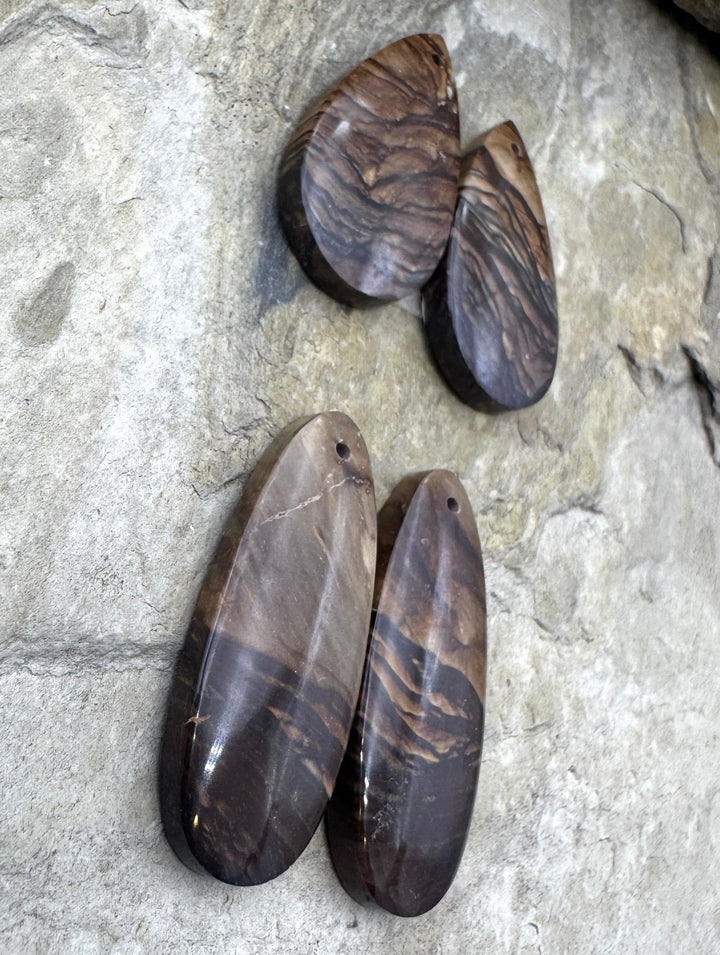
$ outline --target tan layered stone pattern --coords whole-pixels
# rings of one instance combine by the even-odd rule
[[[345,303],[358,305],[377,300],[395,300],[421,288],[437,266],[446,245],[456,201],[459,164],[459,125],[457,99],[450,58],[442,36],[421,34],[394,42],[360,64],[332,91],[311,108],[294,133],[282,160],[279,183],[279,214],[291,246],[306,272],[322,289]]]
[[[375,558],[376,518],[373,486],[367,452],[358,428],[343,414],[328,412],[294,427],[274,444],[257,467],[221,541],[201,591],[171,691],[164,744],[161,785],[165,831],[177,853],[189,866],[232,884],[259,884],[279,875],[300,855],[316,828],[331,793],[347,741],[361,680],[370,614]]]
[[[379,515],[379,547],[374,624],[358,710],[347,753],[328,812],[327,829],[333,863],[346,890],[360,903],[373,903],[399,916],[415,916],[429,910],[446,894],[460,862],[474,802],[482,749],[486,671],[486,612],[483,568],[479,539],[470,503],[458,478],[450,472],[441,470],[409,477],[398,486]]]
[[[524,144],[513,122],[506,122],[490,130],[463,160],[457,209],[446,255],[424,293],[424,316],[430,343],[439,366],[451,387],[471,406],[485,410],[519,409],[537,402],[547,391],[555,370],[558,346],[558,322],[554,271],[545,216],[537,182]]]

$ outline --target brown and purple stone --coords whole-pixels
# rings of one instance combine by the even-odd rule
[[[346,746],[361,681],[370,618],[376,548],[376,519],[373,484],[366,446],[356,426],[347,416],[333,412],[318,415],[293,426],[273,444],[256,468],[223,535],[203,585],[176,670],[169,699],[161,767],[160,792],[164,827],[172,847],[187,865],[231,884],[244,885],[264,883],[286,870],[304,850],[326,808]]]
[[[509,121],[489,131],[462,161],[458,205],[445,256],[424,291],[424,320],[432,351],[445,379],[463,401],[480,410],[521,409],[536,402],[545,394],[553,378],[558,352],[558,323],[554,271],[546,221],[536,179],[523,142],[514,124]]]
[[[460,481],[451,472],[440,470],[407,478],[396,488],[378,517],[378,568],[374,600],[374,622],[356,718],[345,757],[325,821],[333,864],[347,892],[361,904],[373,903],[399,916],[416,916],[429,910],[445,895],[459,866],[471,818],[482,751],[486,669],[486,606],[481,548],[470,504]]]
[[[459,124],[456,91],[448,52],[441,36],[422,34],[396,41],[363,62],[309,110],[297,128],[284,154],[279,175],[279,214],[290,245],[308,276],[330,295],[349,305],[395,300],[421,289],[436,268],[447,242],[456,202],[459,165]]]

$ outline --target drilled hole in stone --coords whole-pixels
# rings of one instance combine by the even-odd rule
[[[350,457],[350,450],[348,446],[341,442],[336,443],[336,451],[338,455],[341,459],[346,460]]]
[[[447,499],[447,506],[450,511],[455,513],[459,511],[459,505],[456,499],[452,497]]]

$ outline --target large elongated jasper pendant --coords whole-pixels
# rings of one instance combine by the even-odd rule
[[[366,446],[354,422],[340,413],[323,413],[282,434],[259,463],[225,531],[201,591],[171,689],[161,769],[161,798],[165,830],[178,855],[192,868],[238,886],[262,883],[284,872],[302,852],[316,828],[332,791],[345,749],[360,686],[369,625],[376,550],[376,520],[373,485]]]
[[[514,124],[509,121],[491,130],[462,161],[458,205],[446,254],[424,292],[424,317],[429,340],[437,363],[450,385],[466,403],[483,410],[521,409],[538,401],[549,388],[555,369],[558,345],[558,324],[554,273],[546,221],[536,180],[523,142]]]
[[[357,66],[338,86],[311,108],[296,130],[283,157],[279,179],[279,208],[281,221],[292,248],[306,272],[323,290],[346,304],[357,305],[398,299],[422,288],[440,260],[448,238],[456,202],[459,165],[459,124],[456,92],[449,55],[441,36],[420,34],[394,42]]]
[[[426,912],[441,899],[451,884],[462,854],[474,801],[482,749],[486,667],[486,616],[483,565],[477,531],[469,501],[457,477],[443,470],[408,478],[397,487],[379,516],[378,571],[374,601],[375,617],[359,705],[348,749],[327,814],[327,831],[333,863],[346,890],[360,903],[374,903],[399,916],[414,916]]]

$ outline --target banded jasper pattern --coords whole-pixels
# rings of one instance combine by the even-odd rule
[[[449,55],[441,36],[421,34],[397,41],[363,62],[308,112],[298,127],[284,155],[279,176],[279,206],[281,220],[291,246],[305,271],[324,291],[347,304],[358,305],[398,299],[422,288],[435,269],[445,249],[455,208],[459,165],[459,124],[456,92]]]
[[[378,567],[374,601],[375,618],[356,720],[327,817],[327,830],[333,862],[344,887],[359,902],[376,904],[397,915],[414,917],[432,908],[448,890],[462,855],[474,802],[482,748],[486,665],[486,608],[481,550],[471,507],[461,484],[452,473],[440,470],[409,478],[400,484],[380,513]]]
[[[161,769],[161,800],[165,830],[177,854],[192,868],[238,886],[262,883],[282,873],[302,852],[317,826],[332,791],[347,742],[361,681],[369,625],[376,550],[376,518],[373,486],[366,447],[356,425],[343,414],[327,412],[296,425],[275,442],[256,468],[223,536],[200,593],[170,694]]]
[[[523,142],[514,124],[507,122],[492,129],[464,159],[461,170],[458,206],[446,254],[424,292],[424,314],[427,334],[438,365],[452,388],[469,405],[484,410],[519,409],[537,402],[546,392],[554,375],[558,346],[558,323],[554,273],[546,221],[534,173]]]

